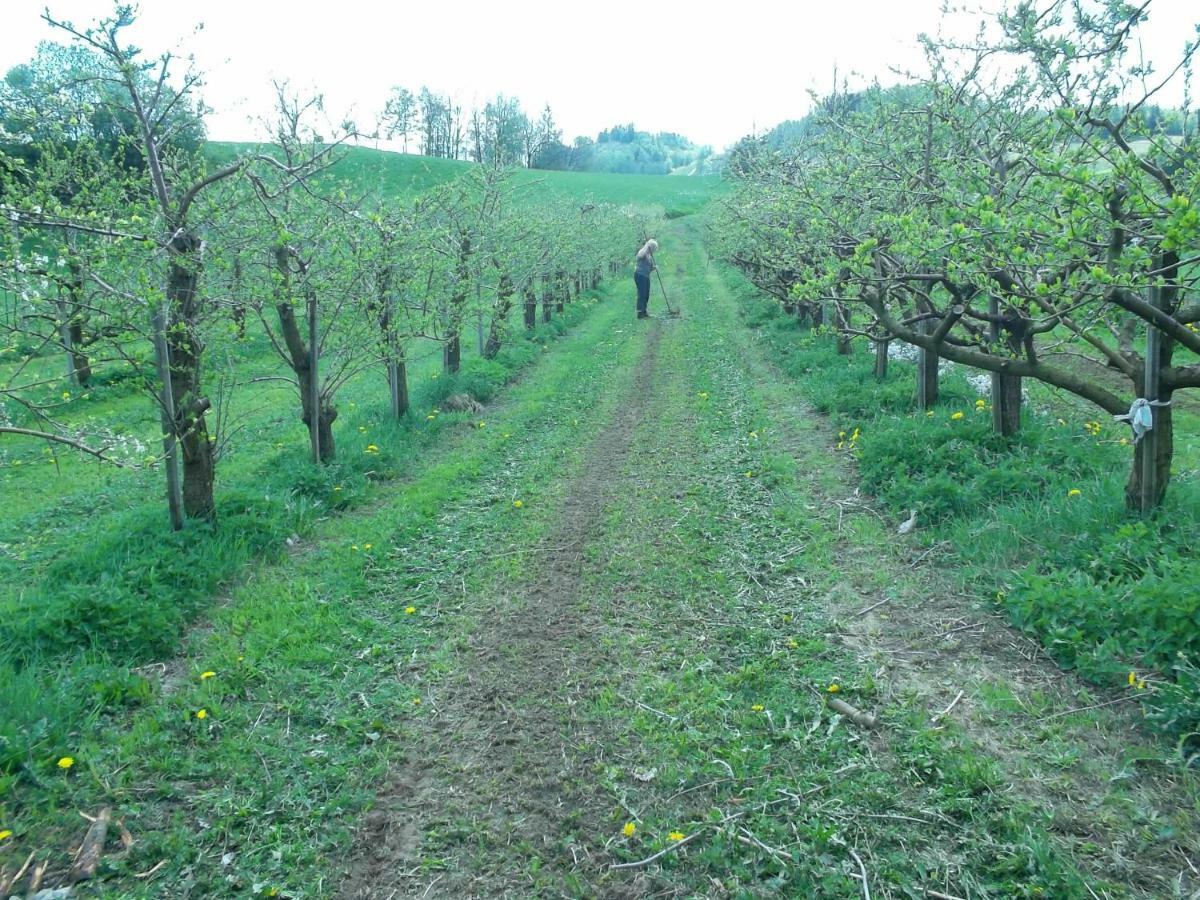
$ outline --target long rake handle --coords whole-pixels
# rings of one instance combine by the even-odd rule
[[[661,273],[656,266],[655,271],[663,298],[671,315],[676,315],[676,311],[671,305],[661,278]]]

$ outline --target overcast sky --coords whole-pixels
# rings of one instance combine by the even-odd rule
[[[888,68],[919,66],[916,34],[939,29],[942,0],[743,0],[707,7],[701,3],[605,1],[579,3],[512,0],[425,0],[389,3],[378,0],[338,0],[317,4],[271,0],[143,0],[139,24],[129,34],[147,52],[176,48],[193,54],[208,80],[202,96],[214,110],[207,123],[213,139],[250,139],[259,135],[253,122],[270,111],[272,78],[289,79],[295,87],[320,90],[333,116],[351,115],[361,128],[373,122],[393,84],[450,93],[467,108],[501,92],[518,98],[532,116],[549,102],[567,141],[630,120],[643,130],[679,132],[720,149],[755,129],[760,131],[806,112],[808,88],[828,89],[834,73],[893,81]],[[0,71],[29,59],[40,39],[59,39],[39,17],[47,0],[1,0]],[[1196,0],[1154,0],[1144,45],[1154,59],[1176,58],[1200,17]],[[49,0],[52,13],[81,25],[113,9],[106,0]]]

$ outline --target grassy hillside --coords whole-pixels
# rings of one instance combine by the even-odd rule
[[[722,179],[717,176],[683,178],[665,175],[628,175],[532,170],[519,170],[516,178],[532,192],[567,197],[580,203],[598,202],[659,207],[669,217],[697,212],[722,189]],[[348,146],[333,172],[360,186],[378,186],[388,195],[400,197],[414,196],[436,184],[449,180],[469,170],[474,163]],[[212,158],[218,162],[230,159],[238,153],[255,149],[253,144],[215,143],[209,145]]]

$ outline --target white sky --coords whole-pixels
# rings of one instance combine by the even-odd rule
[[[422,83],[471,107],[500,92],[517,97],[531,116],[549,102],[567,141],[630,120],[645,131],[676,131],[720,149],[755,128],[760,131],[806,112],[808,88],[828,89],[834,73],[891,81],[889,66],[918,67],[917,33],[938,30],[942,0],[744,0],[706,7],[698,2],[609,0],[583,4],[542,0],[339,0],[318,4],[272,0],[142,0],[141,20],[128,34],[148,53],[177,48],[192,53],[207,76],[203,97],[214,110],[207,123],[213,139],[251,139],[259,135],[253,122],[270,112],[272,78],[289,79],[295,87],[321,91],[331,116],[351,115],[362,129],[372,123],[394,84],[418,90]],[[39,39],[61,39],[39,18],[47,0],[0,0],[0,72],[31,57]],[[1194,0],[1154,0],[1143,46],[1162,68],[1195,36],[1200,7]],[[51,13],[83,25],[113,9],[108,0],[49,0]],[[1180,102],[1179,91],[1162,102]]]

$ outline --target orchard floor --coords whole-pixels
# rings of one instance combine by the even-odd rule
[[[1150,898],[1195,896],[1200,884],[1200,784],[1140,722],[1126,695],[1104,695],[1057,668],[981,599],[964,596],[919,535],[900,538],[855,490],[852,467],[823,423],[770,365],[702,249],[699,228],[684,218],[663,239],[664,278],[684,316],[637,322],[622,283],[425,471],[307,541],[287,563],[256,570],[196,636],[175,669],[218,672],[177,703],[213,710],[200,730],[139,727],[97,767],[99,787],[69,798],[74,803],[111,802],[136,839],[128,861],[85,889],[98,896],[422,898],[513,897]],[[829,708],[832,697],[878,718],[870,729]],[[223,685],[242,660],[255,661],[255,676]]]
[[[931,554],[900,537],[860,499],[826,429],[780,381],[754,345],[689,229],[674,234],[668,282],[685,308],[684,318],[613,322],[636,348],[636,364],[610,373],[581,436],[581,452],[517,512],[539,508],[546,526],[536,539],[522,539],[520,517],[495,537],[495,554],[478,569],[442,639],[455,646],[442,673],[426,682],[423,716],[403,732],[401,754],[359,832],[340,897],[984,896],[1190,896],[1199,884],[1195,778],[1172,769],[1117,697],[1100,697],[1040,657],[1037,645],[1009,629],[993,611],[957,594]],[[880,718],[872,731],[832,713],[824,703],[835,695]]]

